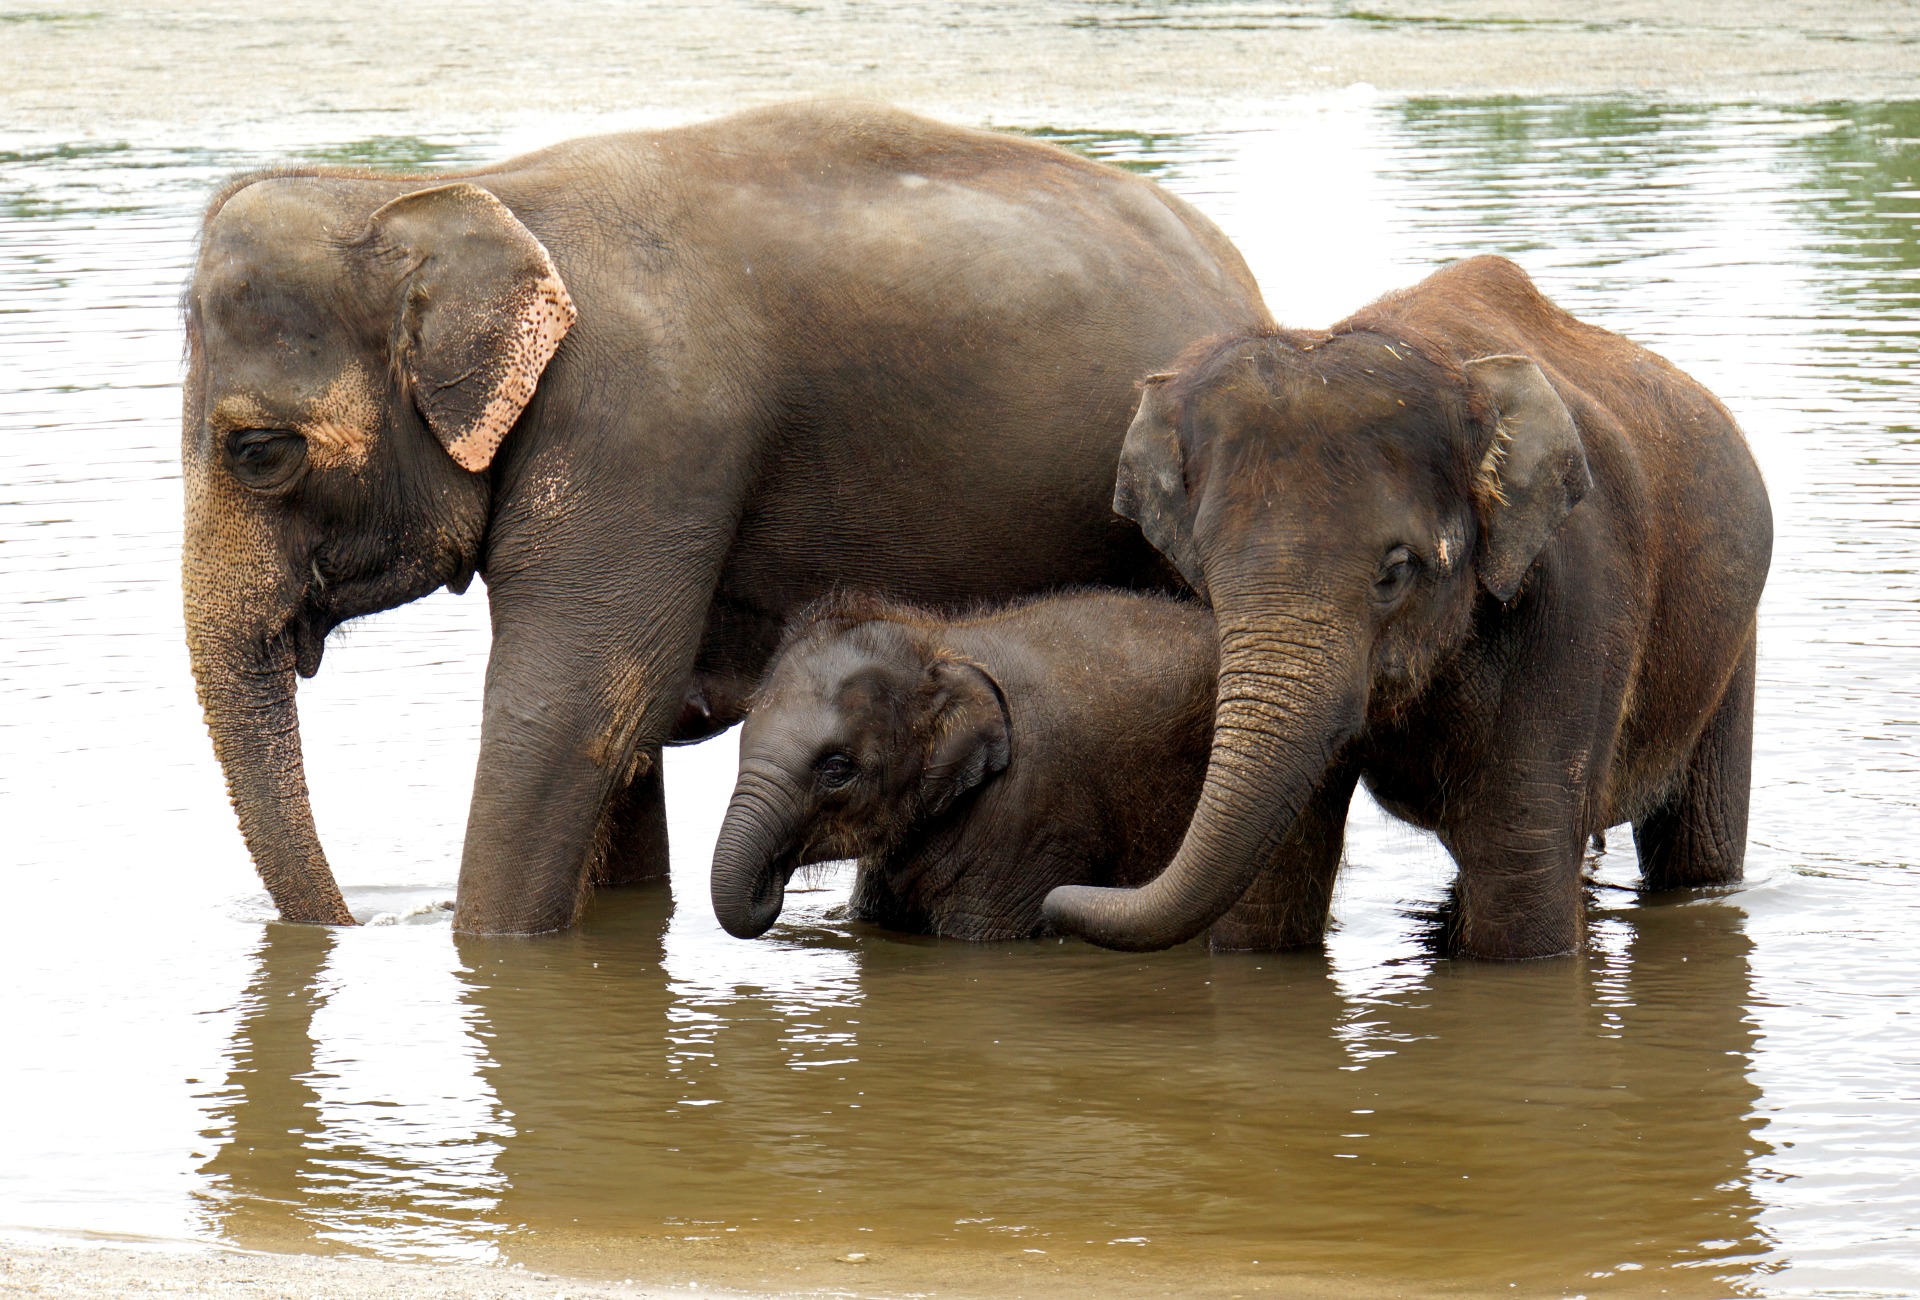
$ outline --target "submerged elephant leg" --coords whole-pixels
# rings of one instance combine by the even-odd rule
[[[1464,803],[1458,823],[1443,829],[1441,838],[1459,866],[1440,942],[1445,955],[1498,960],[1522,960],[1570,953],[1580,944],[1584,924],[1583,851],[1586,841],[1579,812],[1584,800],[1584,786],[1568,779],[1569,760],[1538,754],[1510,759]]]
[[[710,576],[661,563],[645,570],[659,575],[660,599],[643,602],[654,612],[644,622],[626,616],[624,605],[612,601],[596,609],[538,592],[543,602],[496,582],[490,591],[497,631],[489,670],[479,763],[460,876],[454,929],[470,934],[532,934],[573,925],[591,893],[597,859],[614,848],[608,833],[656,847],[649,854],[620,852],[619,863],[665,862],[665,825],[657,783],[637,770],[643,759],[654,759],[682,706],[679,684],[691,670],[702,607],[711,588]],[[546,609],[564,607],[582,625],[556,636]],[[677,684],[671,693],[655,687],[661,681]]]
[[[1346,821],[1357,779],[1357,768],[1335,768],[1303,810],[1273,856],[1236,904],[1209,929],[1209,947],[1214,951],[1274,951],[1316,947],[1323,944],[1330,914],[1332,888],[1341,862]]]
[[[1661,890],[1733,883],[1742,878],[1748,818],[1755,672],[1755,643],[1751,637],[1715,712],[1699,737],[1669,801],[1633,824],[1645,889]]]
[[[643,749],[641,763],[643,770],[624,788],[613,795],[606,814],[604,848],[597,865],[594,883],[611,888],[667,880],[671,871],[661,746],[655,745]]]
[[[1572,953],[1580,942],[1584,921],[1581,840],[1569,827],[1526,832],[1479,845],[1469,854],[1455,853],[1460,869],[1442,945],[1446,955],[1498,960],[1524,960]]]

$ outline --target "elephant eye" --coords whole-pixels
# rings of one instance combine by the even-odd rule
[[[235,476],[249,487],[266,488],[281,486],[305,463],[307,441],[297,433],[287,430],[261,429],[239,429],[229,434],[226,441],[229,464]]]
[[[1404,546],[1395,546],[1383,557],[1374,581],[1373,598],[1377,605],[1389,606],[1400,600],[1410,588],[1418,573],[1419,561],[1410,549]]]
[[[859,766],[852,757],[842,752],[833,752],[819,759],[815,765],[816,775],[822,786],[830,790],[843,788],[852,782],[859,774]]]

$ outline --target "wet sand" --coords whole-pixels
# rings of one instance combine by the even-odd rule
[[[308,1300],[361,1300],[368,1297],[430,1297],[434,1300],[650,1300],[669,1295],[669,1291],[622,1284],[594,1283],[487,1267],[409,1265],[352,1258],[276,1255],[227,1251],[196,1253],[141,1248],[0,1243],[0,1295],[23,1295],[59,1300],[66,1297],[187,1295],[224,1300],[266,1300],[292,1296]],[[728,1292],[736,1300],[755,1300],[744,1293]]]
[[[779,1300],[775,1293],[748,1291],[710,1281],[648,1284],[634,1280],[596,1281],[505,1267],[395,1263],[358,1257],[282,1254],[193,1246],[168,1247],[96,1242],[75,1245],[0,1241],[0,1296],[28,1296],[54,1300],[191,1295],[219,1300],[364,1300],[656,1300],[702,1294],[732,1300]],[[860,1264],[841,1262],[830,1278],[816,1268],[784,1296],[938,1297],[942,1300],[1011,1300],[1030,1295],[1084,1295],[1134,1300],[1169,1294],[1165,1288],[1108,1273],[1079,1280],[1052,1270],[1019,1276],[1013,1266],[981,1270],[978,1261],[958,1262],[950,1272],[930,1274],[925,1260],[874,1276]],[[1421,1300],[1401,1288],[1304,1278],[1291,1285],[1231,1286],[1216,1278],[1195,1278],[1186,1295],[1205,1298],[1282,1297],[1292,1300]]]
[[[682,118],[801,95],[862,95],[958,119],[1040,124],[1101,114],[1188,123],[1230,122],[1277,100],[1366,83],[1391,96],[1618,95],[1721,101],[1875,100],[1920,94],[1920,3],[1910,0],[1379,0],[1361,6],[1341,0],[1069,0],[1045,5],[904,0],[713,0],[699,5],[635,4],[611,14],[586,0],[507,0],[493,5],[417,6],[374,0],[291,0],[264,10],[242,1],[113,5],[94,0],[36,0],[34,7],[0,14],[0,125],[60,139],[165,124],[225,134],[247,124],[347,118],[341,129],[377,131],[379,119],[460,129],[558,117]]]

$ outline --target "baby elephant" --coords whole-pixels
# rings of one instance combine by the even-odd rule
[[[719,921],[738,938],[758,937],[776,921],[791,873],[809,863],[858,858],[852,915],[893,928],[972,940],[1018,939],[1047,932],[1040,908],[1050,889],[1063,884],[1138,885],[1154,877],[1178,846],[1199,794],[1211,738],[1216,659],[1213,620],[1202,607],[1153,596],[1089,590],[955,620],[862,597],[831,602],[802,616],[785,636],[743,729],[739,779],[716,847],[711,893]]]

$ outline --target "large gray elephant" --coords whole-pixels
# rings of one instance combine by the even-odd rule
[[[1446,936],[1451,951],[1496,959],[1565,953],[1582,935],[1581,854],[1592,835],[1631,821],[1650,888],[1723,884],[1741,877],[1746,835],[1758,603],[1771,557],[1772,523],[1765,485],[1736,423],[1704,387],[1645,349],[1561,311],[1510,261],[1487,256],[1452,265],[1325,332],[1263,330],[1205,342],[1149,385],[1125,444],[1114,501],[1212,600],[1221,650],[1212,755],[1196,812],[1173,863],[1147,887],[1128,891],[1065,885],[1048,897],[1045,914],[1059,928],[1120,949],[1165,948],[1259,898],[1275,924],[1255,947],[1319,943],[1354,784],[1363,777],[1387,810],[1438,834],[1461,868]]]
[[[481,744],[454,924],[465,932],[538,932],[570,925],[596,879],[631,880],[666,870],[658,745],[717,731],[739,718],[739,699],[714,686],[755,680],[789,615],[840,582],[937,607],[1085,582],[1164,586],[1178,580],[1107,503],[1138,376],[1167,363],[1194,338],[1269,322],[1243,260],[1211,223],[1146,181],[1028,140],[958,129],[868,104],[816,103],[766,109],[683,129],[578,140],[459,177],[398,178],[323,168],[261,174],[233,182],[211,204],[187,300],[185,611],[193,673],[244,836],[283,918],[350,923],[310,815],[295,704],[295,675],[312,675],[333,626],[485,575],[494,627]]]

